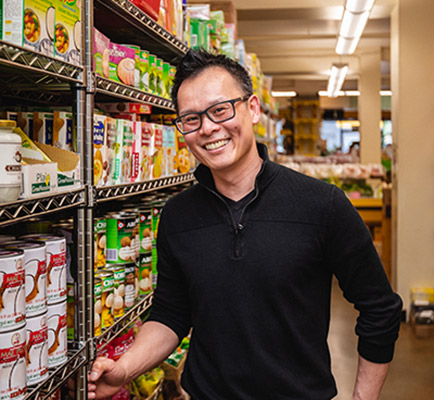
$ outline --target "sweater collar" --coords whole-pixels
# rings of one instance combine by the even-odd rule
[[[277,174],[278,170],[277,165],[269,160],[267,147],[261,143],[256,143],[259,155],[263,161],[261,168],[256,178],[256,185],[260,190],[264,188],[271,180]],[[202,164],[199,165],[194,172],[194,176],[200,184],[212,190],[216,191],[214,180],[211,172],[209,168]]]

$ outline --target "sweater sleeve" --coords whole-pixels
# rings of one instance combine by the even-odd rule
[[[352,303],[359,313],[355,330],[359,337],[358,346],[358,351],[361,356],[369,361],[377,363],[386,363],[392,361],[394,350],[394,344],[398,337],[402,305],[400,297],[393,292],[374,245],[369,231],[356,210],[343,192],[335,186],[332,190],[327,240],[327,254],[328,264],[337,278],[345,298]]]
[[[158,272],[157,283],[150,315],[147,321],[157,321],[167,326],[176,333],[180,341],[188,335],[191,323],[187,285],[183,274],[176,260],[173,256],[171,251],[166,228],[166,216],[163,209],[159,224],[157,242],[157,251],[158,257],[157,270]]]

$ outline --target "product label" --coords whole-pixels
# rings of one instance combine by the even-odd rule
[[[0,152],[1,156],[0,167],[0,185],[14,185],[21,186],[21,144],[19,143],[0,143]]]

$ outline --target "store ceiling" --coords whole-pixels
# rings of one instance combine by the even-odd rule
[[[360,57],[363,57],[363,52],[373,48],[381,48],[382,60],[381,66],[382,82],[382,89],[390,89],[390,15],[396,0],[376,0],[368,22],[355,54],[350,56],[339,56],[334,52],[344,6],[346,0],[233,0],[238,16],[238,37],[245,40],[246,51],[256,53],[259,57],[263,72],[273,77],[273,90],[295,90],[301,96],[309,97],[316,96],[319,90],[326,90],[329,71],[333,63],[340,62],[349,63],[349,71],[344,86],[345,90],[357,89],[357,82],[359,71]]]

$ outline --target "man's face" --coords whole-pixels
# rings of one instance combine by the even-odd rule
[[[259,102],[256,96],[251,96],[248,101],[235,103],[235,110],[236,114],[234,118],[222,123],[214,123],[206,115],[202,115],[202,125],[200,129],[185,136],[185,141],[197,159],[213,171],[218,172],[230,171],[238,166],[246,165],[251,158],[257,156],[253,128],[253,124],[259,121]],[[178,94],[179,116],[192,112],[200,112],[216,103],[245,96],[239,84],[225,69],[217,67],[210,67],[195,77],[185,80],[180,87]]]

